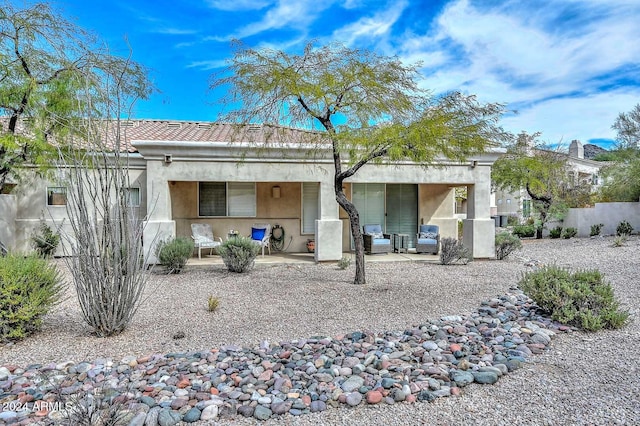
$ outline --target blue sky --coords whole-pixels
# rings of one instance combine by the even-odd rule
[[[640,0],[393,0],[389,1],[349,0],[183,0],[179,1],[157,0],[113,1],[59,0],[52,5],[81,26],[94,32],[107,41],[114,52],[126,52],[125,36],[133,50],[133,58],[151,69],[150,77],[161,92],[136,106],[135,118],[205,121],[216,119],[218,94],[208,91],[209,76],[224,66],[231,53],[230,40],[237,37],[250,47],[266,46],[296,53],[312,38],[321,43],[337,41],[353,47],[366,48],[384,55],[397,56],[408,63],[423,61],[423,85],[435,94],[456,90],[477,95],[482,102],[503,102],[518,113],[504,118],[503,125],[510,131],[542,132],[541,140],[554,144],[568,144],[573,138],[606,146],[616,134],[610,128],[619,113],[629,111],[640,101],[640,39],[638,32]]]

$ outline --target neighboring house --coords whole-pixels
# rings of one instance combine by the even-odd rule
[[[585,158],[585,147],[577,140],[573,140],[566,155],[567,161],[569,179],[576,184],[586,183],[592,186],[592,190],[597,190],[602,183],[602,179],[599,175],[601,168],[607,163],[595,161],[591,158]],[[502,223],[506,222],[506,217],[513,216],[520,218],[527,218],[531,215],[532,209],[532,201],[524,188],[519,191],[512,192],[495,190],[495,197],[496,215],[502,217]],[[598,151],[590,150],[594,155]]]
[[[338,260],[353,247],[348,217],[335,201],[333,160],[328,150],[318,150],[318,145],[300,143],[301,130],[267,126],[242,126],[240,132],[234,133],[238,127],[227,124],[179,121],[134,120],[121,122],[125,142],[133,148],[128,155],[131,160],[131,186],[128,190],[132,201],[146,221],[144,236],[145,252],[150,260],[155,261],[153,246],[160,240],[177,236],[190,237],[190,223],[210,223],[215,234],[225,238],[231,229],[248,236],[253,222],[265,222],[284,228],[284,250],[291,252],[305,252],[308,239],[315,239],[315,260],[320,261]],[[439,224],[442,237],[457,237],[457,219],[455,215],[455,187],[467,187],[467,218],[464,222],[464,241],[477,259],[494,257],[494,222],[490,216],[491,199],[490,168],[501,153],[491,152],[471,158],[465,163],[441,163],[444,167],[425,168],[412,162],[367,164],[345,184],[344,190],[359,210],[361,224],[380,223],[386,232],[409,234],[412,248],[419,224]],[[40,182],[11,195],[0,195],[0,214],[7,227],[0,237],[11,249],[25,250],[29,249],[29,239],[42,217],[63,226],[66,214],[63,182]]]

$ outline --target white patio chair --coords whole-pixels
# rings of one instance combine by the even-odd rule
[[[269,254],[271,255],[270,241],[271,235],[271,225],[267,223],[254,223],[252,226],[251,238],[254,243],[258,245],[262,248],[262,255],[264,257],[265,247],[268,248]]]
[[[222,244],[223,241],[221,237],[214,236],[212,230],[211,225],[207,224],[193,223],[191,225],[192,234],[192,238],[194,241],[195,246],[198,250],[199,259],[201,259],[201,252],[203,248],[206,249],[206,248],[210,249],[210,256],[212,253],[214,248],[215,248]]]

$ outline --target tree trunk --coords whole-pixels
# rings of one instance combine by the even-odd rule
[[[337,181],[335,188],[336,199],[338,203],[348,214],[352,234],[354,239],[356,260],[356,271],[354,280],[354,284],[361,285],[366,283],[364,249],[364,245],[362,233],[359,222],[359,213],[353,204],[347,198],[342,189],[342,183]]]

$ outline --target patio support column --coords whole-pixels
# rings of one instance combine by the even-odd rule
[[[486,166],[487,170],[487,179],[481,180],[474,185],[468,185],[468,191],[467,218],[463,223],[463,242],[471,251],[474,258],[493,258],[495,255],[495,222],[490,216],[491,195],[490,194],[490,168]]]
[[[342,259],[342,222],[339,218],[339,210],[334,191],[333,183],[330,179],[329,183],[325,181],[320,182],[319,201],[319,218],[315,224],[315,233],[316,237],[314,257],[316,262],[327,261],[336,261]]]
[[[176,228],[175,221],[172,220],[171,203],[169,184],[165,177],[165,172],[162,168],[171,166],[158,161],[147,161],[147,218],[143,235],[143,241],[145,261],[154,264],[159,262],[155,255],[155,249],[159,241],[175,238],[176,234]]]
[[[16,230],[17,208],[17,200],[15,195],[11,194],[0,194],[0,240],[4,245],[7,250],[16,250]]]

